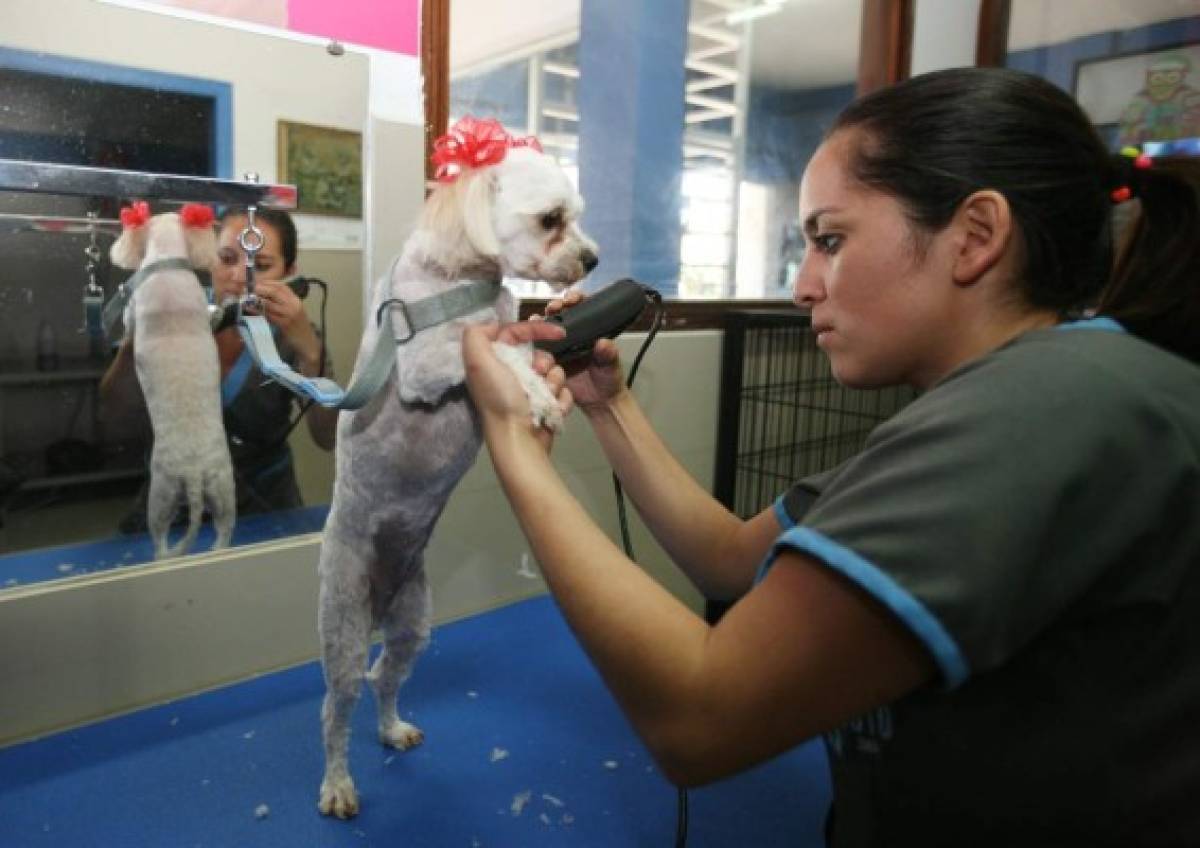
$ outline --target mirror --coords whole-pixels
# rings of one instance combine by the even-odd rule
[[[627,275],[656,286],[666,297],[684,300],[787,300],[802,248],[798,217],[799,181],[806,164],[835,115],[855,97],[863,4],[832,0],[665,0],[656,3],[622,0],[594,4],[521,0],[501,5],[474,0],[454,0],[450,32],[450,119],[468,114],[499,118],[512,132],[535,134],[575,178],[588,206],[582,224],[604,249],[588,284],[595,287]],[[547,287],[514,282],[524,293],[547,296]]]
[[[372,118],[369,97],[373,59],[369,51],[282,29],[258,3],[242,4],[259,19],[234,21],[180,10],[203,3],[128,4],[95,0],[69,0],[49,5],[32,0],[7,3],[0,51],[0,158],[240,180],[252,171],[265,183],[297,183],[302,197],[293,217],[299,240],[294,272],[315,281],[303,303],[312,326],[323,330],[334,377],[349,379],[361,331],[363,279],[377,264],[363,249],[369,244],[385,256],[394,244],[388,237],[369,242],[371,208],[364,212],[363,194],[380,187],[390,199],[373,207],[394,214],[418,203],[422,129]],[[108,299],[128,273],[112,266],[109,256],[122,204],[136,198],[0,191],[0,467],[0,589],[150,561],[154,553],[136,504],[145,484],[152,436],[144,404],[119,408],[100,390],[119,342],[85,330],[82,296],[93,277]],[[252,457],[238,469],[247,489],[232,544],[248,544],[321,529],[331,496],[333,454],[317,445],[295,402],[263,412],[263,386],[250,379],[224,405],[227,422],[231,405],[252,432],[254,415],[266,416],[273,455]],[[295,498],[254,498],[254,476],[268,459],[294,476]],[[378,157],[413,164],[411,177],[375,175],[360,152],[364,132],[378,140]],[[204,529],[190,552],[207,551],[213,537]],[[151,201],[153,212],[178,210],[179,203]],[[421,112],[416,84],[403,94]],[[234,357],[224,365],[226,393]],[[217,276],[201,270],[202,284]]]

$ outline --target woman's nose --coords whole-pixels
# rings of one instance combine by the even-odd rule
[[[823,285],[818,275],[806,257],[800,264],[793,282],[793,302],[798,306],[804,308],[810,308],[816,303],[823,299],[824,295]]]
[[[222,268],[226,279],[241,286],[244,285],[246,274],[244,262],[240,261],[236,261],[231,264],[223,265]]]

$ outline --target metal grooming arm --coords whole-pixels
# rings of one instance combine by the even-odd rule
[[[226,204],[243,206],[256,205],[262,208],[295,209],[297,202],[297,189],[294,185],[236,181],[215,178],[173,175],[7,159],[0,159],[0,191],[10,191],[75,196],[151,199],[170,201]]]

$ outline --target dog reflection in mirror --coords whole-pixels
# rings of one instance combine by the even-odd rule
[[[389,274],[376,285],[370,313],[373,317],[388,298],[411,303],[478,280],[495,285],[495,299],[464,316],[419,332],[396,350],[396,365],[383,389],[362,410],[341,412],[337,441],[337,474],[320,557],[319,627],[327,692],[321,709],[326,765],[318,803],[320,812],[345,819],[358,813],[359,799],[347,763],[350,718],[365,679],[375,694],[379,739],[384,744],[403,751],[423,741],[422,731],[399,717],[396,695],[430,636],[432,604],[423,555],[436,522],[457,482],[473,463],[481,443],[480,425],[466,391],[460,338],[467,323],[515,320],[516,301],[500,282],[505,276],[547,281],[560,289],[583,278],[597,264],[596,246],[577,226],[583,202],[554,159],[542,153],[534,140],[513,140],[496,122],[466,118],[435,145],[440,183],[427,199],[414,230]],[[496,349],[521,380],[529,396],[535,424],[557,431],[561,424],[561,408],[540,376],[531,367],[531,351],[498,344]],[[398,309],[383,321],[383,330],[403,339],[408,333]],[[371,320],[359,352],[359,369],[370,353],[379,330]],[[382,633],[382,651],[367,672],[368,647],[375,627]]]
[[[211,513],[216,534],[214,549],[228,545],[236,517],[235,484],[222,416],[218,356],[208,317],[206,299],[195,273],[190,268],[164,260],[182,260],[193,268],[210,268],[216,261],[216,243],[211,209],[190,203],[178,212],[150,216],[147,203],[139,202],[121,211],[123,231],[109,253],[115,266],[147,273],[135,289],[123,315],[127,335],[132,334],[136,373],[145,399],[153,431],[147,511],[147,522],[158,559],[184,554],[194,543],[205,507]],[[170,546],[167,534],[181,502],[187,507],[188,523],[181,540]]]

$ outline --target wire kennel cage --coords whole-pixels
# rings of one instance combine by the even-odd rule
[[[870,432],[912,400],[916,393],[905,386],[871,391],[848,389],[835,382],[826,356],[818,349],[807,314],[746,309],[728,314],[724,339],[714,494],[727,508],[746,519],[770,505],[777,496],[804,477],[833,467],[860,451]]]

